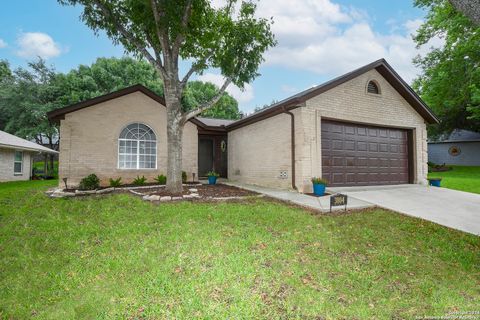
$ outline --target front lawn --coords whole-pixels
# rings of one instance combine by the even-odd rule
[[[206,318],[211,319],[276,319],[280,318],[319,319],[400,319],[426,315],[442,316],[451,311],[478,311],[480,291],[480,238],[434,224],[380,209],[337,215],[314,215],[301,209],[266,200],[253,200],[241,203],[199,203],[183,202],[155,205],[126,194],[119,194],[97,198],[69,199],[49,199],[40,192],[57,181],[0,184],[0,318],[15,319],[120,319]]]
[[[480,166],[452,166],[453,170],[448,171],[444,172],[433,172],[429,173],[429,178],[438,177],[442,178],[441,186],[444,187],[457,190],[475,193],[480,193]]]

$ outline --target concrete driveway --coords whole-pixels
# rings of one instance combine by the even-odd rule
[[[412,216],[421,218],[452,228],[471,233],[476,235],[480,235],[480,194],[476,194],[441,188],[416,185],[402,185],[398,186],[370,187],[334,188],[330,188],[331,191],[345,193],[354,198],[385,208]]]

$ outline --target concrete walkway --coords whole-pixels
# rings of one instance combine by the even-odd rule
[[[362,209],[376,206],[381,207],[408,215],[424,219],[452,228],[480,236],[480,195],[443,188],[430,187],[417,185],[398,185],[394,186],[355,187],[333,188],[327,188],[327,192],[348,194],[348,209]],[[279,200],[286,201],[308,208],[324,212],[329,212],[330,196],[315,197],[292,191],[273,189],[250,185],[246,185],[234,182],[222,181],[224,183],[260,193]],[[335,211],[344,209],[344,207],[334,207]]]
[[[376,204],[378,206],[402,213],[408,215],[421,218],[449,227],[477,235],[480,235],[480,195],[471,193],[442,188],[421,186],[419,185],[399,185],[401,186],[333,188],[327,189],[336,192],[341,192],[360,200]]]
[[[234,182],[221,181],[225,184],[235,186],[262,194],[279,200],[286,201],[311,209],[317,210],[323,212],[330,212],[330,196],[316,197],[304,194],[294,191],[282,190],[242,184]],[[365,201],[350,197],[348,200],[347,210],[368,208],[376,205]],[[344,210],[344,206],[340,206],[338,207],[333,207],[332,211]]]

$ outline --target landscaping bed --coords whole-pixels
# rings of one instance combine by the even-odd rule
[[[187,195],[193,193],[189,190],[195,189],[194,192],[198,193],[202,197],[238,197],[253,196],[258,195],[258,193],[236,187],[223,184],[209,185],[205,185],[203,184],[192,187],[188,186],[184,186],[182,195]],[[167,196],[176,196],[179,194],[173,194],[167,191],[163,187],[152,189],[144,189],[140,192],[147,193],[152,195]]]

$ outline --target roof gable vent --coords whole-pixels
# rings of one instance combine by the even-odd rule
[[[367,85],[367,92],[371,94],[380,94],[380,89],[378,85],[375,80],[370,80]]]

